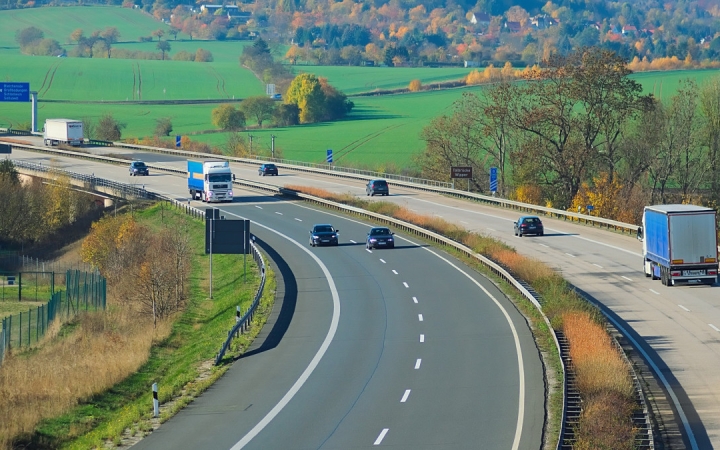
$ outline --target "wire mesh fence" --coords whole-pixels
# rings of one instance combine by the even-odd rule
[[[15,348],[29,347],[38,343],[46,333],[52,321],[58,318],[68,318],[85,311],[106,310],[106,280],[97,273],[82,272],[78,270],[67,270],[65,276],[65,289],[49,293],[49,301],[27,311],[8,316],[2,319],[2,328],[0,332],[0,364],[8,350]]]

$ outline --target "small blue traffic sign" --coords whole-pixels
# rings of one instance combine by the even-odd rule
[[[497,176],[497,167],[491,167],[490,170],[490,191],[494,193],[497,192],[498,185]]]
[[[181,147],[181,137],[182,136],[178,135],[176,137],[176,147]]]
[[[333,153],[332,149],[327,149],[326,158],[326,162],[329,163],[333,163]]]

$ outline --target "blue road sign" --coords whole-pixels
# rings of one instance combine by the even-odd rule
[[[587,205],[586,208],[587,211],[590,212],[594,210],[594,206],[592,205]]]
[[[29,83],[0,82],[0,101],[7,102],[30,102],[30,92]]]
[[[498,183],[497,178],[497,167],[491,167],[490,170],[490,191],[494,193],[497,192]]]
[[[182,136],[178,135],[176,137],[176,147],[181,147],[181,137]]]
[[[327,163],[333,163],[333,153],[332,149],[327,149],[326,160]]]

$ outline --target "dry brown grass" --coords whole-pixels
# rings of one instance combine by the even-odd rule
[[[57,338],[59,326],[46,336],[44,343],[32,357],[16,356],[7,358],[0,369],[0,448],[9,448],[10,440],[17,436],[30,433],[41,420],[56,416],[71,409],[82,399],[101,392],[135,372],[147,360],[152,343],[167,336],[170,330],[170,323],[159,324],[158,329],[153,329],[151,321],[142,320],[137,317],[117,312],[100,312],[80,315],[76,318],[75,327],[65,336]]]
[[[636,433],[629,416],[632,412],[633,404],[619,394],[611,392],[606,392],[584,400],[582,413],[576,431],[576,442],[573,446],[574,450],[596,450],[600,449],[613,450],[634,450],[634,437]]]
[[[570,347],[570,354],[576,373],[577,386],[583,395],[590,396],[604,392],[615,392],[628,399],[633,397],[633,385],[626,365],[618,350],[612,343],[611,338],[603,327],[595,321],[586,312],[574,311],[563,315],[563,330],[568,340]]]

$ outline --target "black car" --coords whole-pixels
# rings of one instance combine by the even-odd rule
[[[531,234],[541,236],[544,234],[544,228],[542,222],[540,218],[536,216],[521,216],[518,221],[514,222],[514,235],[520,237]]]
[[[143,161],[131,161],[129,168],[130,176],[136,176],[140,175],[149,176],[149,169]]]
[[[366,249],[383,248],[394,248],[394,240],[393,235],[395,234],[391,232],[389,228],[385,227],[373,227],[369,232],[367,237],[366,244]]]
[[[310,232],[310,237],[309,241],[311,246],[330,245],[337,246],[339,243],[338,233],[339,231],[329,224],[315,224]]]
[[[372,180],[367,182],[366,189],[366,193],[368,196],[381,195],[385,195],[385,196],[389,195],[389,189],[387,181],[380,179]]]
[[[277,176],[278,174],[278,168],[273,164],[263,164],[259,167],[258,172],[260,176],[270,175],[274,175]]]

